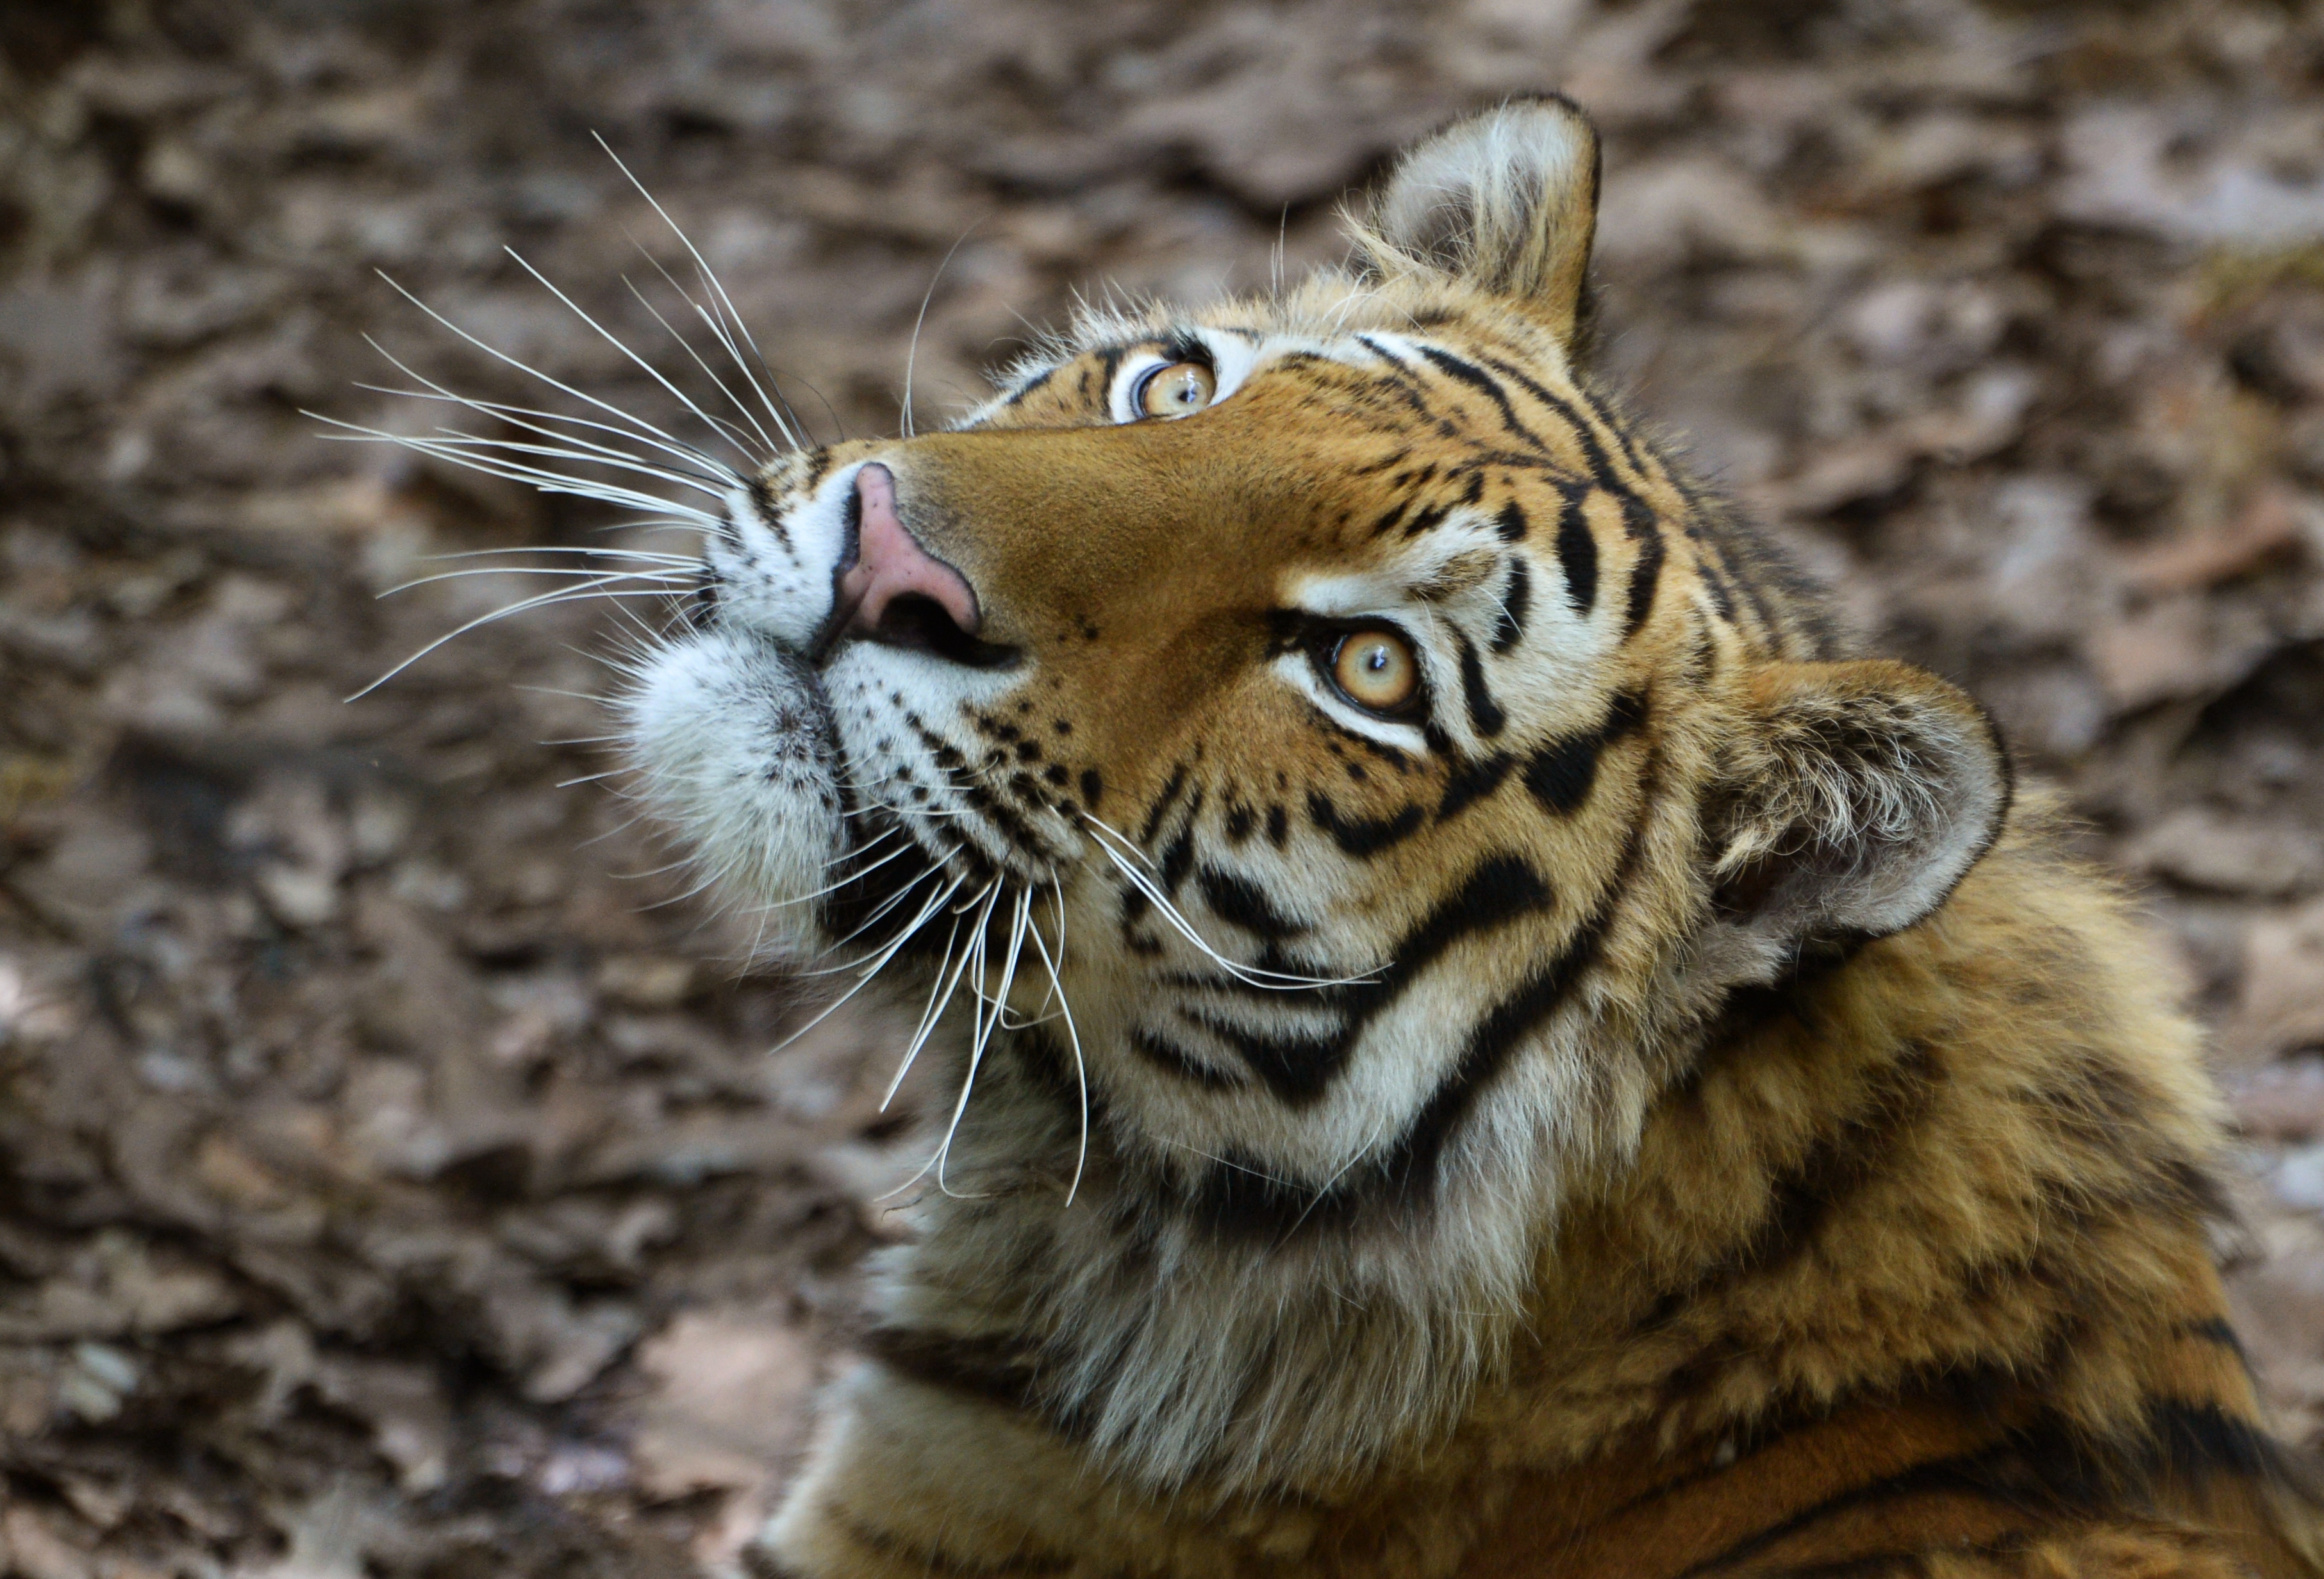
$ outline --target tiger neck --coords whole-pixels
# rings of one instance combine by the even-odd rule
[[[2220,1137],[2188,1022],[2166,999],[2168,980],[2112,892],[2020,829],[1928,920],[1770,994],[1725,1024],[1652,1107],[1628,1168],[1570,1201],[1545,1263],[1534,1331],[1550,1335],[1518,1359],[1529,1417],[1577,1459],[1640,1429],[1666,1443],[1728,1440],[1863,1398],[1913,1398],[1943,1377],[2008,1375],[2056,1399],[2090,1431],[2140,1431],[2148,1387],[2193,1368],[2206,1390],[2243,1388],[2209,1237],[2225,1210],[2210,1171]]]

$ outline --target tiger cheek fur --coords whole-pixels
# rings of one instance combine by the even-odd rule
[[[869,960],[921,1018],[908,1054],[941,1061],[952,1093],[908,1242],[875,1262],[867,1352],[828,1399],[816,1448],[750,1559],[763,1574],[1694,1575],[1724,1573],[2310,1574],[2314,1525],[2287,1456],[2261,1430],[2210,1259],[2219,1129],[2192,1039],[2114,891],[2068,857],[2048,799],[2015,793],[2002,743],[1976,704],[1934,675],[1853,651],[1817,591],[1586,379],[1596,138],[1570,105],[1542,99],[1461,122],[1408,153],[1354,232],[1360,262],[1270,299],[1084,318],[950,432],[798,453],[735,491],[706,552],[696,627],[643,660],[628,715],[648,793],[752,900],[792,903],[779,945]]]

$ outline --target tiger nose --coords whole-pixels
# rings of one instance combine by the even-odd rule
[[[974,637],[982,622],[977,595],[959,570],[928,554],[904,527],[897,512],[893,476],[886,466],[874,462],[862,466],[855,478],[859,523],[856,559],[837,585],[841,634],[903,645],[924,646],[927,619],[939,610],[963,637]]]

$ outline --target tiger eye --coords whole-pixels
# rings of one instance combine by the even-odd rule
[[[1215,378],[1212,369],[1199,362],[1186,361],[1167,365],[1146,375],[1139,383],[1136,401],[1141,417],[1164,418],[1186,415],[1208,406],[1215,392]]]
[[[1407,643],[1393,632],[1376,630],[1355,633],[1342,639],[1333,657],[1333,679],[1349,699],[1370,711],[1391,712],[1410,700],[1419,686],[1417,660]]]

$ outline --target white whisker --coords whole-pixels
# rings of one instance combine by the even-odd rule
[[[1063,988],[1060,967],[1065,947],[1065,912],[1061,882],[1055,887],[1059,937],[1056,953],[1052,956],[1037,927],[1032,928],[1032,940],[1042,959],[1059,1005],[1074,1062],[1080,1112],[1080,1127],[1075,1168],[1065,1204],[1070,1206],[1075,1196],[1085,1168],[1090,1127],[1090,1108],[1085,1063],[1068,999]]]
[[[569,579],[602,577],[652,583],[660,586],[691,587],[696,577],[664,570],[602,571],[574,568],[496,566],[443,572],[405,582],[383,590],[379,596],[383,597],[444,582],[485,577],[561,577]]]
[[[609,589],[625,577],[614,577],[579,589],[563,588],[539,595],[476,617],[429,642],[346,699],[350,703],[370,694],[402,671],[458,637],[482,626],[530,609],[595,597],[615,598],[625,596],[668,596],[662,593],[625,594]]]
[[[880,1111],[886,1112],[920,1051],[937,1026],[970,960],[972,950],[963,947],[958,965],[953,965],[953,946],[964,923],[956,913],[927,1004],[918,1025],[881,1101]],[[924,1168],[892,1193],[899,1193],[927,1170]]]
[[[983,959],[984,933],[979,933],[979,967],[973,989],[979,1002],[989,1006],[990,1012],[976,1015],[967,1068],[963,1078],[960,1094],[936,1156],[936,1177],[939,1189],[947,1196],[954,1196],[945,1177],[950,1150],[968,1103],[985,1053],[1006,1010],[1028,927],[1033,891],[1028,888],[1019,895],[996,993],[986,994]]]
[[[949,248],[932,276],[918,311],[909,341],[901,397],[900,423],[903,438],[909,439],[917,436],[912,400],[913,380],[918,344],[934,293],[954,254],[983,220],[980,219],[965,229]]]
[[[429,561],[452,561],[491,557],[538,554],[565,554],[599,558],[619,558],[692,569],[698,567],[700,561],[695,557],[623,549],[584,546],[536,545],[529,546],[458,551],[423,556]]]
[[[1371,973],[1351,977],[1326,978],[1269,971],[1240,964],[1224,956],[1200,935],[1175,904],[1154,882],[1130,863],[1106,839],[1093,841],[1114,865],[1154,906],[1166,921],[1193,946],[1236,978],[1252,986],[1273,990],[1300,990],[1359,984],[1374,979]]]
[[[472,454],[443,440],[398,434],[339,420],[309,410],[300,413],[345,431],[322,437],[341,441],[382,442],[422,454],[432,455],[479,472],[532,485],[542,493],[590,498],[629,508],[671,512],[715,531],[722,525],[722,517],[659,496],[579,476]]]
[[[687,250],[725,314],[763,366],[764,359],[725,291],[699,250],[653,195],[612,149],[602,134],[593,134],[603,150]],[[786,420],[773,400],[742,357],[723,327],[714,322],[712,328],[785,437],[794,448],[805,448],[793,423]]]
[[[904,946],[950,895],[951,890],[946,890],[930,899],[919,913],[864,973],[857,983],[772,1048],[770,1052],[779,1052],[788,1048],[870,985],[895,954]],[[956,881],[954,887],[965,882],[964,878]]]
[[[555,423],[608,434],[628,444],[641,444],[679,460],[704,466],[713,473],[733,478],[735,474],[706,451],[674,437],[658,438],[631,427],[622,427],[576,415],[463,395],[422,374],[393,355],[371,336],[364,336],[365,342],[392,366],[424,387],[419,392],[359,383],[357,388],[403,398],[454,403],[537,432],[545,431],[531,425],[535,422]],[[586,443],[594,442],[550,429],[545,434],[567,442]]]
[[[655,439],[683,448],[690,448],[669,432],[607,402],[586,393],[523,363],[456,325],[382,271],[375,271],[383,281],[429,318],[467,343],[508,365],[624,422]]]
[[[780,452],[779,445],[679,329],[672,324],[626,274],[622,281],[643,308],[685,352],[724,398],[738,411],[750,426],[750,433],[722,418],[705,416],[737,448],[769,461]],[[701,309],[651,254],[644,254],[682,299],[699,314]]]
[[[617,337],[605,328],[512,247],[503,246],[504,253],[604,339],[617,349],[693,414],[749,460],[752,453],[738,443],[685,392]]]

